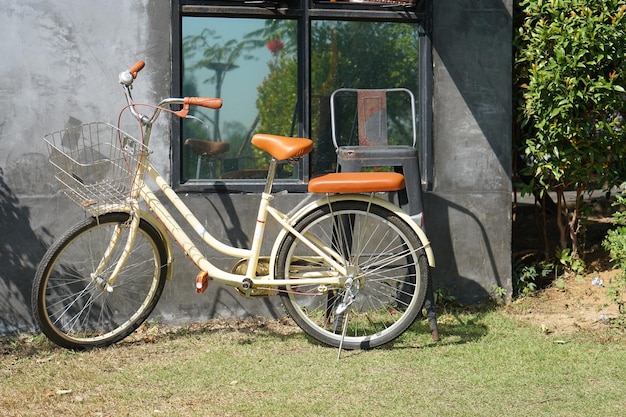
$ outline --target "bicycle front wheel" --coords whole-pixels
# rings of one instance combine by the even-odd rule
[[[53,342],[68,349],[83,349],[110,345],[128,336],[147,318],[154,308],[162,292],[167,276],[167,257],[166,247],[160,234],[150,223],[142,219],[137,232],[135,242],[125,263],[114,283],[109,284],[108,279],[124,248],[128,234],[129,215],[125,213],[110,213],[96,218],[89,218],[73,227],[48,250],[40,264],[33,283],[32,302],[35,317],[42,332]],[[105,258],[110,260],[99,274],[95,273],[109,247],[113,234],[122,232],[111,254]]]
[[[415,320],[423,305],[430,272],[423,244],[413,229],[395,213],[381,206],[360,201],[338,201],[316,208],[294,225],[296,230],[337,252],[346,268],[351,284],[347,298],[346,287],[329,288],[323,285],[298,285],[297,278],[304,277],[339,275],[306,245],[291,233],[281,243],[277,257],[276,277],[286,279],[291,279],[295,282],[281,290],[282,301],[288,313],[301,328],[312,337],[326,344],[347,349],[369,349],[388,343],[402,334]]]

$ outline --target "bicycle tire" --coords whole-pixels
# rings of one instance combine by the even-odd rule
[[[315,285],[297,285],[298,273],[312,273],[333,274],[332,267],[323,264],[314,252],[292,234],[287,234],[279,247],[276,266],[276,278],[294,279],[294,284],[281,288],[281,299],[288,314],[308,335],[325,344],[346,349],[371,349],[388,343],[400,336],[415,320],[423,306],[430,273],[424,246],[419,237],[411,227],[395,213],[383,207],[361,201],[349,201],[343,200],[315,208],[296,223],[295,228],[298,232],[311,234],[337,251],[349,267],[359,288],[347,314],[346,333],[342,344],[342,330],[346,313],[337,314],[337,307],[345,293],[345,288],[326,288]]]
[[[32,301],[33,312],[40,329],[51,341],[64,348],[80,350],[111,345],[125,338],[140,326],[154,309],[161,294],[167,277],[167,251],[162,236],[154,226],[144,219],[140,221],[135,243],[130,254],[115,283],[108,288],[96,282],[91,273],[99,264],[115,227],[126,224],[129,219],[129,213],[110,213],[86,219],[69,230],[49,248],[40,263],[33,282]],[[123,243],[116,248],[112,259],[118,259],[123,247]],[[115,265],[113,261],[103,273],[105,280]],[[126,242],[127,232],[123,232],[120,242]]]

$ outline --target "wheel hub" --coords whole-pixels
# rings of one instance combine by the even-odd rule
[[[91,277],[93,282],[100,288],[104,291],[109,292],[107,293],[112,293],[114,288],[109,284],[107,280],[100,275],[97,275],[93,273],[92,272]]]
[[[356,298],[361,286],[359,279],[355,279],[351,276],[349,276],[344,284],[345,292],[342,301],[338,305],[336,309],[336,315],[340,315],[344,313],[350,306]]]

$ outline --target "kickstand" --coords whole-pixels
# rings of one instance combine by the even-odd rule
[[[346,309],[343,323],[342,328],[342,334],[340,343],[338,351],[337,360],[339,360],[341,356],[341,353],[343,348],[343,344],[347,328],[348,319],[349,319],[350,308],[349,308],[347,309]]]
[[[352,304],[356,297],[356,293],[355,288],[357,291],[359,286],[358,281],[354,281],[350,278],[346,281],[345,286],[346,290],[341,303],[337,307],[335,311],[335,317],[339,316],[343,318],[342,330],[342,334],[339,347],[337,359],[338,361],[340,358],[347,329],[347,325]]]

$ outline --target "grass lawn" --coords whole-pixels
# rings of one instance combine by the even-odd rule
[[[609,328],[566,335],[546,334],[539,325],[525,324],[505,309],[454,311],[439,316],[441,342],[431,341],[426,322],[418,322],[394,344],[376,350],[343,352],[341,359],[337,361],[337,350],[319,345],[309,339],[288,320],[214,321],[175,330],[162,329],[157,325],[143,327],[129,340],[110,348],[85,352],[73,352],[54,347],[40,336],[3,340],[0,352],[0,416],[419,416],[626,416],[626,337],[623,331]]]

